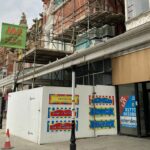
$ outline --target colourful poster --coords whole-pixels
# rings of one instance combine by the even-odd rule
[[[62,132],[62,131],[65,132],[69,131],[69,133],[72,128],[72,123],[69,119],[68,121],[66,120],[61,120],[59,121],[47,121],[47,132],[59,132],[57,131]],[[75,128],[77,132],[78,130],[78,121],[75,122]]]
[[[95,95],[94,99],[93,96],[90,95],[89,98],[90,109],[89,107],[90,124],[89,125],[90,129],[110,129],[115,128],[116,121],[115,116],[114,100],[114,96],[107,96],[99,95]]]
[[[1,39],[0,46],[12,48],[25,49],[26,41],[27,27],[25,26],[14,25],[12,24],[3,23],[2,26]]]
[[[137,127],[137,123],[136,110],[136,103],[135,96],[121,96],[120,101],[120,123],[121,127],[131,128],[135,128]]]
[[[47,131],[48,133],[61,132],[70,132],[70,131],[72,127],[72,110],[71,106],[72,100],[71,101],[72,95],[68,94],[49,94],[49,100],[48,98],[49,103],[48,106],[47,123]],[[78,131],[79,111],[79,95],[75,95],[75,105],[76,103],[75,110],[75,117],[76,117],[75,121],[75,125],[76,131]]]
[[[115,121],[113,120],[107,120],[103,121],[105,120],[102,120],[98,121],[91,121],[90,123],[90,127],[91,129],[102,128],[100,129],[114,128],[115,126]]]
[[[48,118],[53,117],[54,118],[55,117],[60,118],[58,117],[64,118],[62,117],[67,118],[71,118],[72,116],[72,112],[71,108],[65,107],[49,107],[48,110]],[[77,118],[78,118],[79,112],[79,108],[74,109],[77,111],[75,113],[76,117]]]
[[[49,97],[49,104],[58,104],[62,105],[61,104],[63,105],[67,104],[71,104],[72,102],[71,97],[72,99],[72,95],[66,94],[50,94]],[[75,100],[75,104],[79,104],[79,95],[75,95],[75,99],[73,100]]]

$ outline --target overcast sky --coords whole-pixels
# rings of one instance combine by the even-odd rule
[[[10,23],[15,24],[19,24],[20,19],[22,12],[25,12],[27,18],[28,24],[30,27],[32,23],[32,19],[38,17],[39,19],[39,13],[43,12],[42,11],[42,0],[0,0],[0,32],[1,30],[1,26],[2,22]]]

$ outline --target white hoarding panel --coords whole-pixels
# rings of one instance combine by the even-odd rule
[[[37,89],[22,91],[9,94],[8,104],[7,123],[7,129],[9,129],[11,134],[15,135],[28,140],[38,143],[39,137],[39,131],[40,113],[40,101],[42,101],[42,92],[43,94],[42,88],[37,88]]]
[[[90,95],[89,99],[90,103],[90,108],[89,112],[90,120],[90,125],[89,125],[92,130],[94,130],[97,136],[100,135],[112,135],[117,134],[117,124],[116,113],[116,109],[115,88],[112,86],[96,86],[95,89],[95,93],[94,95]]]
[[[79,120],[79,133],[76,135],[81,138],[84,137],[94,137],[94,131],[89,128],[89,94],[90,96],[93,92],[93,88],[92,86],[78,85],[76,89],[76,92],[79,94],[80,98],[80,102],[79,109],[80,107]]]
[[[41,128],[40,143],[47,143],[54,142],[67,141],[70,139],[71,127],[71,88],[57,87],[44,87],[43,103],[42,110],[42,117]],[[79,95],[77,95],[75,96],[76,106],[76,132],[78,132],[79,131],[79,127],[78,122],[79,124],[79,102],[80,100]]]

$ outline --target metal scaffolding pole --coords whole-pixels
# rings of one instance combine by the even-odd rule
[[[2,101],[2,97],[0,97],[0,129],[2,129],[2,124],[3,116],[3,112]]]
[[[36,51],[38,44],[37,46],[38,38],[38,19],[37,18],[33,20],[35,24],[35,37],[34,41],[35,39],[34,43],[35,41],[35,46],[34,57],[33,70],[34,73],[33,74],[32,84],[32,88],[36,87],[35,86],[35,74],[36,60]]]
[[[0,104],[1,102],[0,115],[0,129],[4,128],[3,127],[3,114],[5,106],[4,96],[1,97],[1,101]]]
[[[76,150],[76,144],[75,129],[75,69],[73,66],[72,71],[72,128],[71,132],[70,145],[70,150]]]

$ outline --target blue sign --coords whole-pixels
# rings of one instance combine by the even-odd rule
[[[112,104],[113,103],[112,99],[108,98],[104,97],[106,98],[94,98],[92,101],[93,104]]]
[[[137,128],[137,123],[136,108],[136,103],[135,96],[122,96],[120,99],[120,123],[121,127],[132,128]]]
[[[114,120],[107,120],[105,121],[90,121],[90,127],[91,129],[100,128],[114,128],[115,127],[114,123],[115,125]]]
[[[108,115],[110,115],[108,116],[114,115],[114,108],[90,108],[90,114],[91,116],[100,115],[105,115],[103,116]]]

